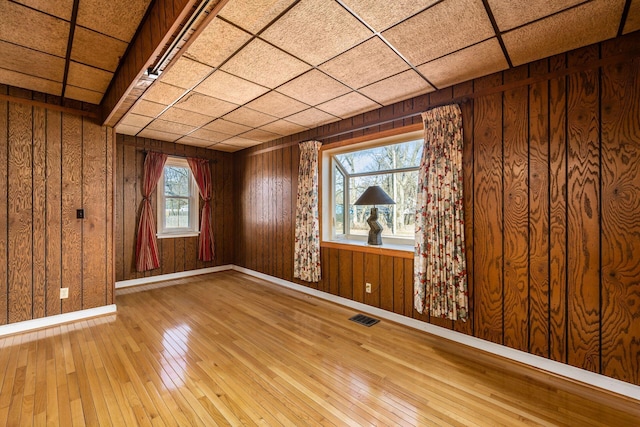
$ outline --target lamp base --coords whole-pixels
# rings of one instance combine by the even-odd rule
[[[378,221],[378,208],[373,207],[370,213],[370,217],[366,220],[370,228],[368,235],[368,245],[382,245],[382,238],[381,236],[383,229],[382,225]]]

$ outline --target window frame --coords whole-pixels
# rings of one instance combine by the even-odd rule
[[[199,190],[195,179],[186,159],[181,157],[169,156],[164,166],[158,181],[157,190],[157,239],[199,236],[200,231],[199,210]],[[166,207],[165,184],[165,168],[169,166],[186,168],[189,172],[189,221],[190,227],[170,228],[166,227]],[[192,205],[195,208],[191,209]]]
[[[321,164],[322,177],[321,206],[321,233],[323,241],[351,245],[366,245],[368,235],[355,235],[349,233],[348,218],[349,206],[345,203],[343,211],[343,220],[344,234],[338,234],[335,230],[335,203],[336,205],[334,184],[337,168],[344,175],[344,201],[348,201],[349,181],[350,177],[373,175],[377,172],[369,172],[350,174],[343,170],[342,165],[334,160],[334,156],[340,154],[416,140],[422,140],[424,136],[421,124],[419,130],[410,129],[402,130],[396,130],[390,136],[374,135],[365,140],[358,138],[353,141],[346,141],[334,148],[330,146],[322,149]],[[394,249],[414,251],[415,239],[384,235],[383,240],[383,247]],[[416,170],[416,168],[399,168],[395,169],[382,171],[381,174],[397,173],[409,170]]]

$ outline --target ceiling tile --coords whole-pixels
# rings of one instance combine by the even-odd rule
[[[135,1],[127,0],[111,0],[107,2],[100,0],[81,0],[79,4],[77,20],[77,24],[96,31],[119,39],[128,43],[132,38],[136,31],[144,15],[151,0],[139,0]]]
[[[137,135],[140,137],[160,140],[164,141],[173,142],[180,138],[182,135],[164,132],[148,129],[144,129]]]
[[[320,125],[332,122],[339,120],[339,118],[331,115],[327,113],[316,108],[312,108],[300,112],[286,118],[286,120],[305,127],[310,128],[316,127]]]
[[[419,66],[418,69],[426,78],[439,88],[447,87],[457,83],[467,81],[477,77],[484,76],[502,70],[507,69],[508,65],[496,37],[486,41],[438,59]]]
[[[266,124],[276,120],[277,118],[245,107],[241,107],[236,110],[224,116],[224,119],[230,121],[241,124],[246,126],[255,127],[259,127]]]
[[[608,0],[596,0],[506,33],[502,37],[508,53],[514,66],[519,65],[595,43],[616,36],[624,3],[619,1],[614,4]]]
[[[273,88],[287,81],[304,72],[310,68],[307,64],[280,50],[258,39],[255,39],[244,48],[221,67],[221,69],[235,75],[264,86]]]
[[[640,0],[632,0],[628,13],[625,25],[624,27],[623,34],[627,34],[634,31],[640,30]]]
[[[274,91],[272,91],[245,105],[254,110],[266,113],[274,116],[281,117],[287,116],[309,108],[309,106],[294,99]]]
[[[219,70],[215,72],[193,90],[219,99],[237,104],[243,104],[269,91],[269,89],[255,84]]]
[[[148,125],[154,118],[130,113],[123,117],[119,123],[119,125],[131,126],[132,127],[137,127],[141,129]]]
[[[203,128],[210,130],[222,133],[229,135],[236,135],[247,131],[251,129],[251,127],[224,120],[225,119],[218,119],[213,122],[208,124]]]
[[[285,136],[301,132],[307,129],[306,127],[281,119],[263,126],[259,129],[267,130],[266,131],[274,133]]]
[[[310,105],[316,105],[352,91],[348,87],[328,76],[320,71],[314,69],[279,87],[277,91]],[[308,89],[313,87],[313,91]]]
[[[445,55],[483,40],[495,35],[492,25],[487,15],[481,0],[449,0],[441,2],[408,20],[386,31],[382,35],[406,58],[414,65],[420,64]]]
[[[265,27],[269,23],[287,8],[295,0],[234,0],[228,2],[219,13],[220,16],[249,31],[255,34]]]
[[[302,0],[262,33],[261,37],[299,58],[313,65],[317,65],[337,55],[371,36],[373,33],[334,0]]]
[[[97,92],[104,93],[106,90],[112,78],[113,74],[110,72],[91,67],[71,61],[69,67],[67,84],[91,90]]]
[[[185,136],[176,141],[176,142],[180,144],[183,144],[192,146],[207,147],[213,144],[214,142],[190,136]]]
[[[245,148],[257,145],[259,145],[261,142],[255,140],[244,138],[239,136],[235,136],[237,137],[234,137],[224,141],[224,144],[227,145]]]
[[[205,140],[211,141],[211,143],[219,142],[229,138],[230,136],[226,134],[221,133],[202,128],[192,132],[189,136],[200,139]]]
[[[150,101],[168,105],[172,103],[185,93],[184,89],[164,83],[158,80],[156,80],[143,95],[144,99]]]
[[[217,67],[221,64],[238,49],[250,39],[251,35],[241,30],[234,26],[216,18],[206,27],[190,46],[183,56],[209,65],[213,67]]]
[[[377,31],[382,31],[416,13],[437,2],[439,0],[393,0],[393,5],[391,8],[388,2],[384,1],[358,0],[343,0],[343,3],[353,11],[357,15]]]
[[[137,127],[123,124],[117,124],[115,128],[116,132],[122,134],[135,136],[138,132],[140,132],[142,128]]]
[[[64,58],[66,54],[70,24],[66,21],[42,13],[10,1],[0,1],[0,40],[3,40]]]
[[[155,117],[159,115],[166,107],[166,105],[145,100],[141,99],[130,109],[128,113],[138,114],[150,117]]]
[[[85,102],[93,104],[99,104],[103,96],[103,92],[97,92],[89,89],[78,87],[68,84],[65,89],[64,97]]]
[[[146,129],[178,134],[185,134],[190,132],[196,129],[196,127],[174,122],[166,121],[167,120],[156,119],[148,125]]]
[[[353,88],[359,88],[380,80],[408,69],[407,63],[403,60],[378,37],[374,37],[320,66],[321,70]]]
[[[170,84],[181,88],[188,89],[194,86],[212,72],[213,68],[183,57],[180,57],[167,71],[162,73],[159,79],[164,83]]]
[[[345,118],[353,116],[360,113],[378,108],[380,105],[356,92],[352,92],[317,106],[318,108],[335,116]]]
[[[20,87],[41,92],[61,96],[62,86],[61,83],[32,76],[27,75],[17,72],[0,68],[0,82],[11,86]]]
[[[280,137],[281,135],[277,134],[261,129],[254,129],[239,136],[240,137],[262,142],[266,142],[271,141]]]
[[[229,145],[223,143],[219,143],[209,147],[211,149],[219,151],[230,152],[234,152],[238,151],[242,149],[242,147],[238,147]]]
[[[116,70],[120,60],[127,48],[127,43],[111,37],[77,26],[74,33],[74,38],[72,47],[71,60],[113,72]]]
[[[192,126],[199,127],[213,120],[213,117],[182,109],[181,108],[171,107],[160,116],[161,119],[184,124]]]
[[[71,19],[74,0],[57,0],[53,1],[49,0],[11,0],[17,3],[23,4],[32,8],[37,9],[43,12],[65,20],[70,21]]]
[[[13,44],[0,41],[0,58],[2,58],[0,67],[10,70],[59,82],[62,82],[64,73],[65,59]]]
[[[586,0],[531,0],[524,2],[515,2],[511,0],[487,0],[500,31],[506,31],[549,15],[560,11],[585,1]]]
[[[401,73],[360,89],[359,92],[383,105],[388,105],[399,101],[417,96],[435,90],[432,86],[427,83],[419,74],[412,70],[408,70]]]
[[[199,93],[191,92],[174,105],[184,110],[188,110],[195,113],[201,113],[213,117],[219,117],[233,110],[238,107],[238,105],[204,95]]]

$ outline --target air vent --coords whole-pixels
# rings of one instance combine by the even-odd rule
[[[379,320],[362,314],[358,314],[350,318],[349,320],[360,324],[365,326],[370,327],[374,325],[379,322]]]

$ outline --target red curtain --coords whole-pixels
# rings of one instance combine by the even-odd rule
[[[136,251],[136,263],[137,271],[141,272],[154,269],[160,266],[155,227],[155,220],[149,198],[157,184],[167,159],[167,155],[162,153],[150,152],[145,156],[143,183],[143,198],[137,236]]]
[[[208,160],[195,158],[187,158],[188,163],[198,186],[200,194],[204,202],[201,214],[201,221],[199,243],[199,260],[206,261],[210,261],[214,259],[214,245],[213,232],[211,218],[211,197],[212,187],[210,167]]]

